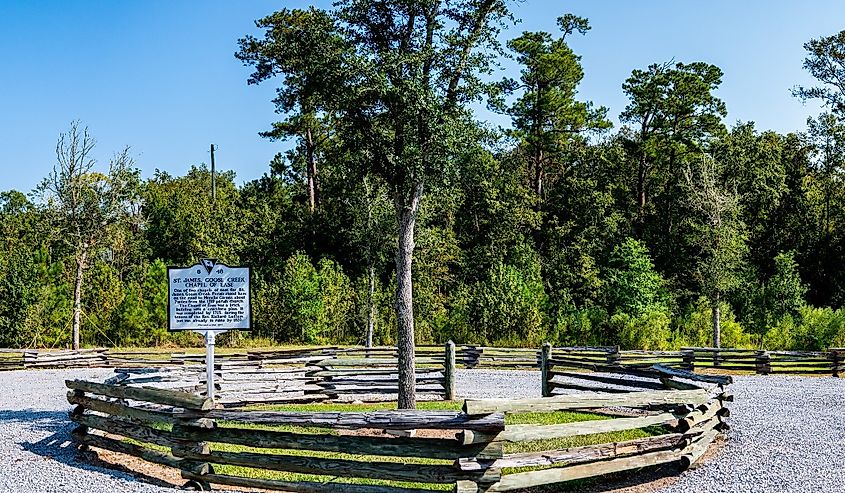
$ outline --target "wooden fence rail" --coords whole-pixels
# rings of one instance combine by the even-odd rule
[[[222,408],[200,394],[165,388],[139,387],[72,380],[67,381],[69,403],[76,405],[69,418],[78,424],[71,437],[80,445],[131,455],[155,464],[178,469],[183,478],[206,490],[211,484],[298,492],[397,493],[422,493],[426,484],[450,484],[457,493],[504,492],[672,462],[688,468],[727,425],[730,377],[704,376],[655,364],[650,370],[614,368],[615,374],[573,374],[557,371],[555,355],[548,346],[542,353],[552,394],[542,398],[465,400],[462,411],[295,412]],[[506,424],[506,414],[555,412],[565,410],[591,410],[614,418],[555,424]],[[663,431],[637,439],[549,450],[549,440],[658,427]],[[586,392],[560,394],[575,388],[565,382],[574,378],[587,382],[628,387],[624,393],[612,393],[599,388]],[[267,475],[266,470],[311,475],[313,479],[283,481]],[[394,436],[384,433],[390,430],[426,430],[418,435]],[[266,472],[242,474],[240,467]],[[335,478],[352,479],[352,483],[335,482]],[[447,347],[443,359],[451,358]]]
[[[380,348],[361,355],[357,349],[334,352],[332,356],[308,354],[299,352],[290,354],[288,360],[275,353],[270,359],[251,358],[242,361],[218,360],[215,367],[216,404],[226,408],[236,408],[254,404],[279,404],[357,401],[372,402],[397,400],[398,391],[397,359],[389,348]],[[451,341],[443,347],[426,349],[417,360],[416,377],[418,400],[455,400],[456,347]],[[107,382],[127,386],[142,386],[152,384],[160,388],[166,388],[189,392],[204,393],[207,387],[205,369],[197,364],[170,367],[136,368],[131,367],[115,369],[116,375]]]
[[[771,351],[746,349],[685,347],[678,351],[621,350],[618,346],[582,346],[578,347],[554,347],[558,366],[567,365],[573,369],[588,369],[596,365],[605,365],[646,368],[656,364],[690,370],[715,369],[766,374],[838,375],[845,370],[845,348],[831,348],[825,351]],[[395,347],[328,347],[248,351],[239,353],[223,353],[216,357],[221,368],[264,369],[282,367],[306,368],[322,378],[312,384],[321,385],[324,392],[334,396],[354,391],[355,378],[344,378],[344,372],[352,374],[352,369],[372,369],[371,376],[390,367],[395,368],[399,353]],[[138,368],[188,368],[200,366],[205,356],[198,354],[112,351],[105,349],[70,351],[14,350],[0,349],[0,371],[33,368],[68,368],[109,367],[125,369]],[[541,369],[542,350],[531,348],[498,348],[455,344],[452,368],[477,369]],[[445,367],[448,358],[443,346],[422,346],[417,348],[417,366],[427,370]],[[429,381],[423,379],[420,383],[425,391],[447,393],[445,380]],[[376,387],[386,386],[386,382],[376,382]]]

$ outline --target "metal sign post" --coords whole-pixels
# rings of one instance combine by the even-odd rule
[[[207,397],[211,399],[215,399],[215,377],[214,356],[216,333],[226,331],[203,330],[205,331],[196,331],[203,334],[206,348],[206,355],[205,362],[206,366],[207,392]]]
[[[189,267],[168,267],[169,294],[168,299],[168,330],[173,331],[191,330],[203,335],[206,348],[206,359],[207,397],[213,399],[215,395],[215,385],[214,350],[217,334],[232,330],[249,330],[251,326],[251,306],[250,283],[251,272],[249,267],[234,267],[219,263],[214,259],[203,258],[199,263]]]

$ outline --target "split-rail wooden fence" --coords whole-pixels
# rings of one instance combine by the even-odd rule
[[[314,493],[430,493],[429,485],[445,485],[460,493],[503,492],[632,470],[654,465],[674,463],[685,469],[695,462],[727,424],[730,377],[703,375],[656,365],[650,371],[629,369],[627,374],[562,373],[549,346],[542,353],[545,397],[532,399],[498,399],[466,400],[461,411],[296,412],[223,408],[201,395],[170,389],[67,380],[68,401],[75,406],[69,418],[79,425],[71,434],[78,444],[137,457],[146,461],[179,470],[183,478],[204,489],[214,485]],[[658,434],[619,442],[538,451],[525,444],[548,444],[550,440],[656,427],[664,431]],[[556,412],[564,409],[609,414],[613,418],[556,424],[507,424],[508,414]],[[586,379],[591,382],[614,378],[613,384],[627,389],[623,392],[590,391],[560,394],[559,378]],[[261,470],[313,475],[311,480],[296,481],[263,476]],[[515,453],[508,449],[516,443],[524,449]],[[259,473],[244,474],[242,467]],[[387,434],[405,431],[403,437]]]
[[[393,348],[368,349],[364,355],[354,351],[327,354],[302,353],[280,357],[239,361],[221,359],[215,365],[215,404],[227,408],[235,408],[255,404],[269,405],[303,403],[364,401],[369,402],[396,401],[398,392],[398,356]],[[415,372],[418,400],[455,400],[456,353],[454,344],[448,343],[443,347],[427,348],[418,354]],[[135,368],[131,367],[115,369],[116,375],[106,381],[111,384],[136,387],[150,385],[165,389],[204,394],[207,388],[205,368],[199,365],[183,365],[170,367]]]
[[[630,367],[647,367],[658,364],[694,371],[710,369],[766,374],[838,375],[845,371],[845,348],[831,348],[825,351],[777,351],[725,348],[685,347],[678,351],[621,350],[618,346],[554,347],[558,359],[571,361],[573,365],[603,364]],[[396,364],[398,354],[395,347],[328,347],[269,350],[253,350],[237,353],[222,353],[217,356],[217,364],[230,368],[266,368],[288,366],[310,367],[315,376],[325,376],[320,391],[333,396],[356,393],[354,387],[364,382],[356,382],[355,373],[361,369],[369,369],[372,376]],[[202,354],[115,351],[104,349],[94,349],[74,351],[57,351],[0,349],[0,370],[39,368],[69,368],[106,367],[126,369],[141,368],[189,368],[201,364],[205,358]],[[463,345],[456,345],[454,351],[454,368],[473,369],[539,369],[541,365],[541,350],[532,348],[499,348]],[[446,365],[443,346],[422,346],[417,349],[417,362],[423,373],[434,373],[433,368]],[[446,384],[419,376],[421,386]],[[331,368],[312,368],[332,359],[339,361]],[[376,387],[389,387],[386,376]]]

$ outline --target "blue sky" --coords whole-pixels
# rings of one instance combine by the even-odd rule
[[[96,156],[103,167],[113,152],[128,145],[144,176],[150,176],[156,168],[181,175],[193,164],[208,162],[208,143],[217,144],[219,167],[236,170],[239,183],[261,176],[283,144],[266,141],[257,135],[276,118],[271,101],[274,85],[246,86],[249,70],[233,57],[238,37],[256,32],[253,21],[277,9],[308,6],[330,7],[330,1],[220,1],[152,0],[120,1],[0,0],[0,189],[31,190],[53,168],[56,137],[76,118],[84,122],[98,140]],[[502,35],[505,40],[525,30],[554,30],[556,17],[568,11],[589,18],[593,28],[585,37],[572,37],[572,48],[581,55],[586,75],[579,96],[608,107],[614,120],[627,103],[620,86],[633,69],[668,60],[711,62],[726,72],[719,94],[730,111],[726,123],[753,120],[759,128],[783,131],[804,130],[806,118],[819,112],[818,105],[801,103],[789,94],[793,85],[813,83],[802,69],[804,41],[845,29],[845,4],[836,0],[776,1],[606,0],[526,0],[513,8],[521,23]],[[480,116],[505,125],[503,118],[481,112]],[[513,63],[505,63],[505,75],[516,75]]]

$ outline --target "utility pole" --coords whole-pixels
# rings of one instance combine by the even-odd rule
[[[216,199],[216,185],[215,162],[215,158],[214,154],[215,150],[215,145],[211,143],[210,147],[211,179],[211,190],[212,206],[214,206]]]

